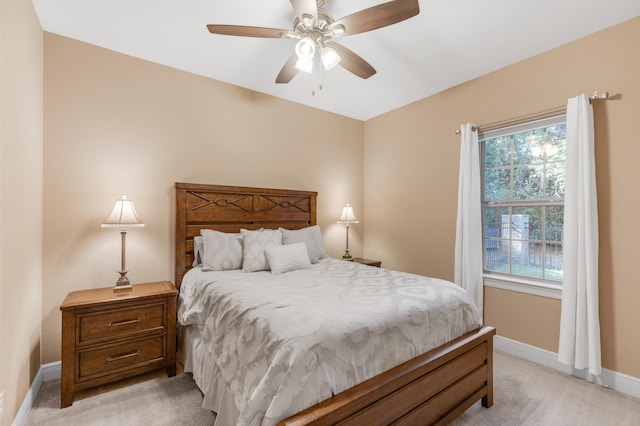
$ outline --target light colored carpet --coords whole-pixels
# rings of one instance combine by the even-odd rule
[[[550,426],[578,425],[583,426],[640,426],[640,400],[558,372],[507,354],[496,352],[494,359],[494,406],[486,410],[477,403],[455,420],[453,426],[541,425]],[[201,408],[202,396],[189,374],[181,374],[175,377],[155,379],[76,401],[71,407],[59,410],[60,394],[60,380],[44,383],[37,397],[29,418],[29,425],[97,425],[102,426],[155,425],[212,425],[214,414]]]
[[[211,411],[202,409],[202,395],[189,374],[180,374],[173,377],[157,378],[123,388],[75,401],[72,406],[60,410],[60,379],[46,382],[41,387],[29,416],[28,425],[67,426],[83,426],[87,425],[108,426],[119,426],[132,425],[141,426],[188,425],[199,426],[212,425],[215,417]]]
[[[487,410],[478,403],[471,407],[451,424],[454,426],[469,425],[478,426],[514,425],[541,426],[640,426],[640,400],[626,395],[511,355],[496,351],[494,358],[494,406]]]

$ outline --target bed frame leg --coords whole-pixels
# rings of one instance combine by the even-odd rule
[[[493,398],[488,395],[484,397],[483,397],[481,401],[483,407],[488,408],[490,408],[493,404]]]
[[[487,339],[487,395],[482,398],[481,402],[483,407],[490,408],[493,404],[493,364],[494,358],[493,339],[491,335],[491,338]]]

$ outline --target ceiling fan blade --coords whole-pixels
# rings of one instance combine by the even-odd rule
[[[366,80],[377,72],[370,64],[361,57],[349,49],[339,44],[330,41],[327,45],[335,49],[340,56],[341,60],[338,64],[350,72]]]
[[[419,4],[418,0],[393,0],[360,11],[340,19],[328,26],[329,30],[339,25],[345,26],[344,35],[352,35],[380,28],[403,21],[416,15],[419,13]]]
[[[318,9],[317,5],[316,0],[291,0],[291,3],[295,11],[296,16],[302,23],[304,14],[311,15],[316,23],[317,22],[318,16]]]
[[[297,56],[294,52],[289,58],[282,68],[276,79],[276,83],[281,84],[285,84],[290,82],[293,78],[297,74],[298,70],[295,66],[297,61]]]
[[[207,27],[210,33],[215,34],[250,37],[271,38],[282,38],[282,35],[290,32],[287,30],[270,28],[247,26],[210,24]]]

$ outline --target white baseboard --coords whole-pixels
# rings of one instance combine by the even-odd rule
[[[513,340],[497,335],[494,338],[494,349],[508,353],[530,361],[562,372],[579,378],[585,380],[593,382],[620,392],[636,397],[640,398],[640,379],[632,376],[603,368],[601,376],[594,376],[589,374],[587,370],[578,370],[571,367],[558,361],[556,353]]]
[[[13,422],[13,426],[26,426],[28,421],[28,417],[36,397],[43,382],[53,380],[61,377],[61,362],[57,361],[52,363],[41,365],[29,389]]]
[[[39,371],[41,371],[43,376],[43,382],[45,382],[61,378],[61,361],[58,361],[46,364],[41,366]]]

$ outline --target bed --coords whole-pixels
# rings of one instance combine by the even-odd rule
[[[493,327],[478,326],[449,341],[387,369],[334,394],[330,392],[326,399],[277,419],[278,425],[335,424],[447,424],[480,399],[484,408],[493,405]],[[180,290],[184,277],[200,273],[194,269],[189,273],[194,260],[194,239],[204,229],[236,234],[241,230],[279,229],[300,230],[316,225],[316,192],[183,183],[176,183],[176,254],[175,283]],[[181,347],[187,359],[185,370],[192,372],[207,401],[212,394],[231,393],[219,383],[208,383],[206,370],[211,369],[211,360],[207,358],[206,342],[195,327],[181,327]],[[391,271],[329,259],[316,264],[315,268],[352,269],[354,274],[397,274]],[[224,423],[224,404],[218,406],[218,418]]]

